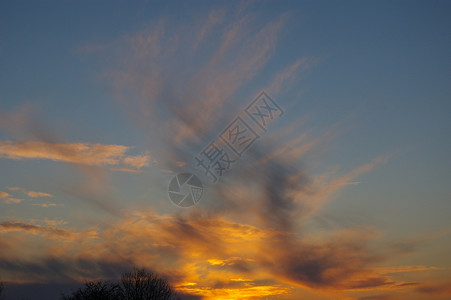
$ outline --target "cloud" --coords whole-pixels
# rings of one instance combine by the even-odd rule
[[[28,190],[24,188],[16,187],[8,187],[7,189],[10,191],[16,192],[19,191],[23,193],[32,198],[45,197],[53,197],[55,196],[49,193],[39,192]],[[1,197],[1,193],[0,195]]]
[[[55,283],[74,282],[74,277],[77,277],[78,281],[82,282],[84,278],[91,278],[93,277],[111,279],[116,279],[122,273],[128,270],[131,266],[125,263],[124,264],[102,260],[91,260],[83,258],[70,259],[59,257],[49,257],[38,261],[34,260],[21,259],[11,260],[0,257],[0,264],[3,268],[0,272],[4,277],[6,273],[12,282],[18,281],[22,278],[30,278],[30,282],[39,283],[46,283],[50,282]]]
[[[115,197],[111,194],[112,188],[107,181],[109,177],[105,169],[139,171],[133,168],[146,166],[146,156],[149,156],[149,165],[151,160],[149,152],[137,156],[127,155],[131,147],[116,145],[107,145],[87,143],[68,143],[56,129],[60,127],[56,124],[49,126],[41,122],[36,113],[36,109],[30,105],[22,105],[16,111],[6,112],[0,111],[0,128],[17,140],[23,142],[1,141],[0,146],[7,153],[0,152],[0,157],[10,156],[16,159],[34,158],[49,159],[59,161],[72,162],[71,166],[81,175],[80,179],[74,183],[71,179],[72,186],[59,182],[62,191],[105,211],[119,216],[119,206]],[[43,204],[42,207],[56,206],[56,204]],[[124,164],[123,159],[130,165]],[[32,148],[37,145],[37,149]]]
[[[24,188],[16,187],[8,187],[7,189],[10,191],[15,192],[19,191],[23,193],[32,198],[49,197],[53,197],[55,196],[49,193],[31,191]],[[6,198],[3,202],[7,204],[17,203],[21,203],[24,199],[9,197],[11,196],[7,193],[6,193],[0,191],[0,198]],[[41,205],[39,204],[32,204],[35,205]],[[4,197],[1,197],[3,193]]]
[[[63,237],[69,237],[70,233],[63,229],[60,229],[52,227],[45,227],[18,222],[2,222],[4,223],[0,223],[0,230],[7,232],[16,231],[24,231],[32,233],[41,233],[54,236]]]
[[[8,187],[8,190],[13,191],[21,191],[22,189],[18,187]]]
[[[23,199],[13,198],[10,194],[6,192],[0,191],[0,198],[1,198],[5,199],[2,201],[6,204],[19,203],[23,201]]]
[[[28,191],[26,194],[30,197],[32,198],[43,197],[55,197],[52,194],[40,192]]]
[[[169,26],[170,20],[163,18],[155,21],[144,29],[119,38],[106,53],[115,55],[116,60],[103,77],[110,81],[116,98],[122,103],[128,116],[148,133],[148,139],[154,145],[155,140],[162,141],[164,150],[156,149],[152,151],[159,161],[177,169],[177,162],[190,160],[194,144],[222,128],[228,117],[232,118],[241,104],[236,94],[245,86],[255,80],[273,57],[275,48],[290,15],[284,14],[276,15],[262,23],[258,22],[253,14],[245,10],[226,11],[219,8],[189,22],[193,30],[186,31],[187,25],[179,26]],[[296,70],[300,71],[310,60],[306,58],[294,63],[294,66],[276,78],[273,86],[292,86],[296,76]],[[256,91],[251,91],[248,99],[253,98]]]
[[[46,218],[42,219],[34,219],[30,220],[30,223],[35,224],[44,224],[48,226],[54,226],[65,225],[69,222],[63,220],[51,219]]]
[[[122,158],[122,163],[126,166],[128,166],[137,169],[141,169],[141,168],[149,166],[151,159],[150,153],[149,152],[145,155],[129,156]]]
[[[113,171],[120,172],[133,173],[138,174],[143,172],[144,171],[135,169],[127,168],[121,168],[111,167],[110,170]]]
[[[20,203],[25,199],[12,198],[7,198],[2,201],[6,204],[18,203]]]
[[[433,266],[415,265],[411,265],[413,266],[405,266],[389,267],[385,268],[375,269],[379,274],[390,274],[399,273],[412,272],[416,272],[434,270],[439,270],[443,268],[441,268]]]
[[[60,206],[64,206],[64,204],[50,203],[34,203],[31,205],[35,206],[39,206],[44,208],[55,207]]]
[[[417,291],[424,294],[439,296],[451,296],[451,281],[443,281],[439,282],[427,282],[420,285],[416,288],[416,292]]]
[[[333,232],[319,239],[313,239],[299,234],[292,228],[283,226],[279,229],[263,226],[262,222],[274,222],[260,219],[255,225],[251,225],[253,211],[248,211],[248,222],[231,221],[238,215],[211,212],[199,207],[198,210],[176,216],[158,214],[150,210],[130,211],[120,219],[114,219],[99,231],[92,229],[78,232],[53,227],[59,223],[48,222],[52,227],[32,225],[20,222],[5,222],[0,225],[1,231],[11,233],[33,233],[45,240],[46,248],[35,250],[33,263],[22,260],[27,248],[17,242],[11,244],[8,253],[17,257],[8,259],[9,264],[0,264],[0,273],[8,270],[9,274],[19,274],[19,270],[27,270],[27,278],[33,281],[53,278],[56,266],[63,276],[58,280],[76,280],[100,278],[110,278],[120,270],[138,265],[157,270],[169,278],[171,282],[179,291],[209,298],[239,299],[275,295],[289,295],[294,286],[332,292],[338,290],[370,290],[417,287],[395,280],[390,274],[394,272],[429,270],[435,269],[421,266],[412,266],[378,269],[371,266],[384,261],[384,256],[372,251],[367,245],[379,236],[372,229],[354,228]],[[109,268],[116,271],[103,272]],[[10,263],[15,261],[22,267]],[[21,279],[25,275],[16,275]],[[424,292],[430,291],[425,287]]]
[[[217,10],[213,10],[209,12],[207,17],[203,22],[200,27],[200,30],[197,31],[198,35],[193,46],[194,49],[198,48],[200,43],[203,42],[208,35],[211,34],[216,25],[223,23],[224,21],[226,11],[223,9],[219,9]]]
[[[271,255],[262,255],[262,264],[269,268],[279,279],[301,286],[307,286],[312,288],[321,289],[350,290],[391,285],[395,282],[388,276],[380,276],[369,269],[369,263],[374,261],[376,257],[366,246],[366,242],[374,238],[372,234],[361,230],[354,229],[339,233],[337,237],[328,239],[318,243],[304,242],[284,236],[276,237],[264,247],[266,254],[271,248]],[[281,247],[274,248],[274,244]]]
[[[25,159],[46,159],[54,161],[60,161],[86,165],[99,166],[106,166],[110,165],[114,166],[121,165],[137,168],[141,168],[149,165],[150,159],[150,155],[130,156],[125,153],[132,148],[126,146],[83,143],[56,144],[39,141],[28,141],[22,142],[4,141],[0,141],[0,158],[20,160]]]
[[[1,191],[0,192],[0,198],[5,198],[10,196],[8,193]]]
[[[378,294],[380,295],[363,296],[365,297],[358,298],[358,300],[385,300],[394,299],[393,295],[389,294]]]
[[[295,80],[299,80],[300,74],[304,73],[308,70],[312,68],[319,63],[320,59],[311,57],[304,57],[299,59],[293,63],[289,65],[284,69],[275,74],[274,78],[266,90],[272,95],[278,95],[284,89],[291,87]]]

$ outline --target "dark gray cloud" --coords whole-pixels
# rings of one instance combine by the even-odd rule
[[[73,281],[81,277],[86,279],[95,278],[116,279],[119,275],[133,267],[132,262],[118,262],[95,260],[83,258],[48,257],[44,258],[31,260],[19,259],[12,260],[6,258],[0,257],[0,263],[1,277],[11,280],[24,280],[34,282],[44,282],[61,283]]]

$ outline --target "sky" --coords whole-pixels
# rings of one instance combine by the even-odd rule
[[[57,299],[88,280],[114,280],[134,266],[144,267],[166,277],[183,299],[396,299],[449,299],[451,295],[451,158],[451,26],[450,1],[22,1],[0,1],[0,282],[4,282],[6,299]],[[183,187],[176,195],[194,195],[192,185],[185,185],[184,173],[201,181],[202,193],[194,203],[171,201],[172,181]]]

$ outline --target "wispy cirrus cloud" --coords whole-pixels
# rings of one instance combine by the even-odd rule
[[[296,80],[299,80],[299,77],[303,75],[305,72],[314,67],[320,62],[321,58],[309,57],[304,57],[299,59],[293,63],[289,65],[282,70],[276,73],[269,85],[266,89],[270,94],[275,95],[281,93],[283,89],[287,88],[290,89]]]
[[[187,157],[178,157],[183,153],[187,155],[193,143],[202,139],[221,127],[224,120],[232,116],[240,105],[239,98],[234,96],[244,87],[256,79],[272,59],[290,14],[277,15],[260,24],[254,15],[247,10],[246,6],[231,11],[217,10],[208,12],[206,17],[202,16],[192,20],[191,24],[196,30],[186,31],[186,26],[176,27],[169,26],[170,21],[167,17],[157,20],[143,30],[123,36],[113,43],[105,53],[117,58],[113,67],[109,67],[104,76],[111,84],[115,95],[124,106],[131,119],[149,133],[149,139],[163,143],[164,152],[160,154],[157,146],[155,152],[160,161],[172,164],[170,157],[176,157],[180,161],[186,162]],[[268,84],[275,93],[283,87],[293,86],[300,74],[316,60],[306,57],[293,62]],[[249,98],[253,97],[256,91],[250,91]],[[218,110],[222,116],[218,119]]]

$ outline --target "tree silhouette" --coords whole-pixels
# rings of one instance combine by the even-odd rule
[[[121,294],[121,290],[119,285],[107,282],[97,281],[93,281],[89,282],[86,282],[84,287],[80,288],[76,291],[70,296],[63,296],[62,298],[65,300],[118,300],[122,299]]]
[[[124,273],[118,283],[111,282],[97,281],[86,282],[84,287],[77,290],[68,296],[63,295],[62,300],[170,300],[175,299],[176,293],[169,284],[168,281],[155,274],[144,269],[139,269],[135,268],[130,272]]]
[[[3,299],[2,295],[4,288],[4,286],[2,282],[0,282],[0,300]]]
[[[145,300],[150,299],[167,300],[174,299],[175,293],[167,281],[150,272],[149,272],[144,269],[135,269],[131,272],[123,274],[121,281],[123,296],[123,300]]]

